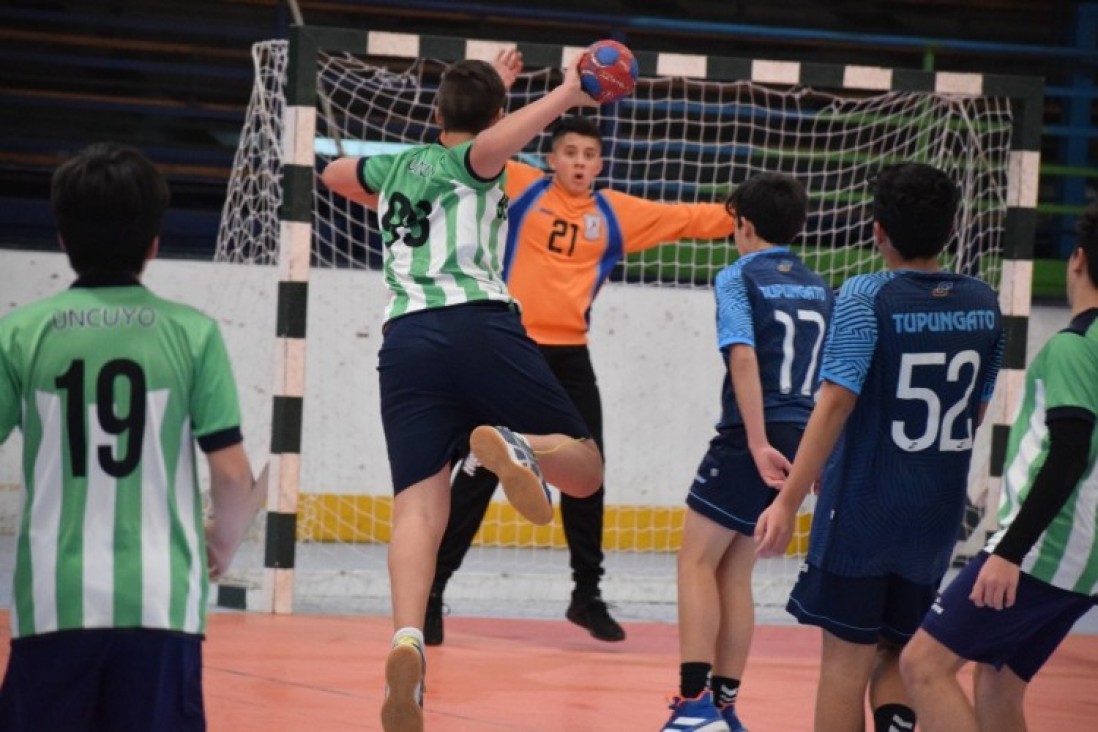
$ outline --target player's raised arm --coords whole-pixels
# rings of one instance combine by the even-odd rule
[[[360,170],[364,159],[357,157],[343,157],[333,161],[326,166],[321,175],[321,180],[328,189],[346,198],[376,210],[378,206],[378,194],[366,189],[360,178]]]
[[[578,106],[598,106],[597,102],[582,90],[578,70],[578,57],[566,71],[563,83],[544,96],[514,113],[504,116],[500,121],[478,134],[469,152],[469,164],[473,173],[485,179],[493,179],[500,174],[508,158],[517,153],[543,129],[569,109]]]

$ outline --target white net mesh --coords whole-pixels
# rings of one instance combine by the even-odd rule
[[[796,245],[807,262],[837,286],[848,276],[883,266],[873,250],[868,206],[873,173],[885,164],[906,160],[926,161],[947,170],[963,187],[962,208],[945,264],[998,285],[1005,223],[1012,115],[1007,99],[917,92],[876,93],[677,78],[644,78],[633,96],[596,112],[604,137],[604,170],[596,185],[664,201],[720,201],[738,183],[763,170],[781,170],[800,178],[810,193],[810,219]],[[592,338],[607,413],[608,489],[604,545],[609,549],[604,595],[622,603],[637,598],[674,603],[674,553],[681,533],[682,500],[715,416],[721,365],[712,346],[712,300],[690,294],[709,287],[715,273],[736,256],[728,242],[682,241],[629,257],[610,278],[627,286],[607,288],[600,297]],[[299,599],[344,593],[385,594],[382,550],[388,537],[389,485],[377,416],[369,416],[365,435],[348,438],[351,427],[337,419],[348,378],[366,390],[379,336],[376,332],[384,295],[379,275],[348,272],[379,269],[381,253],[375,218],[360,206],[331,193],[318,183],[315,190],[306,423],[299,518]],[[317,79],[316,170],[338,155],[368,156],[435,139],[431,103],[443,63],[426,59],[392,62],[320,53]],[[257,79],[229,190],[216,259],[268,265],[277,259],[286,44],[270,41],[256,47]],[[519,521],[507,507],[494,503],[476,545],[451,588],[531,600],[565,598],[569,581],[561,528],[536,529]],[[614,382],[632,377],[600,366],[599,351],[628,361],[639,310],[672,320],[680,313],[697,313],[685,328],[645,325],[636,342],[673,354],[687,352],[683,332],[695,333],[714,369],[707,377],[684,373],[675,359],[633,378],[667,388],[671,402],[664,411],[649,393],[646,406],[615,391]],[[783,604],[800,559],[792,556],[762,566],[757,584],[761,603]],[[512,111],[559,82],[559,69],[534,69],[521,74],[508,100]],[[678,419],[689,421],[697,435],[682,457],[670,446],[661,460],[668,434],[678,434]],[[544,133],[524,153],[525,161],[540,165],[550,140]],[[316,335],[352,309],[361,313],[329,337]],[[339,298],[343,281],[366,303]],[[806,544],[807,518],[793,546],[801,552]],[[637,421],[658,422],[649,438]],[[326,577],[324,585],[309,585],[309,575]],[[376,415],[376,400],[360,408]],[[359,580],[354,570],[375,570]]]
[[[274,264],[277,258],[279,227],[278,213],[283,197],[281,183],[282,162],[281,145],[285,99],[287,56],[285,42],[268,42],[253,45],[253,61],[256,74],[245,123],[234,159],[231,180],[222,214],[215,260],[226,262],[258,264]]]

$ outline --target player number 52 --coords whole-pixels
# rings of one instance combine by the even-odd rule
[[[947,362],[947,354],[942,352],[922,353],[906,353],[902,355],[896,395],[898,399],[924,402],[927,409],[927,420],[925,430],[922,435],[913,437],[908,434],[906,422],[893,420],[891,434],[896,445],[907,452],[916,452],[929,448],[937,441],[939,450],[944,452],[970,450],[974,441],[971,418],[965,420],[965,435],[958,439],[953,437],[954,425],[968,405],[980,367],[980,356],[974,349],[958,352],[948,363],[946,377],[947,382],[957,382],[961,380],[961,373],[965,366],[971,366],[968,384],[962,397],[942,414],[942,403],[934,389],[912,386],[914,369],[921,367],[944,366]]]

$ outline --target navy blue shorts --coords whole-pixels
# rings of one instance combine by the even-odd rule
[[[728,529],[752,536],[759,516],[776,497],[778,491],[764,484],[747,445],[745,432],[741,427],[722,431],[713,438],[697,472],[686,501],[690,508]],[[804,425],[792,423],[766,424],[767,437],[773,447],[792,461],[804,431]]]
[[[915,583],[894,574],[878,577],[844,577],[805,563],[802,567],[786,608],[802,624],[817,626],[848,642],[862,644],[875,644],[883,639],[902,647],[913,636],[934,600],[939,582],[929,585]]]
[[[147,732],[151,730],[171,730],[175,732],[200,732],[206,729],[202,690],[201,636],[142,629],[98,629],[63,631],[13,640],[6,674],[0,692],[0,728],[6,732],[41,732],[48,729],[69,732]]]
[[[433,475],[452,461],[474,427],[484,424],[506,426],[518,432],[530,434],[563,434],[578,438],[590,437],[590,432],[533,341],[526,334],[517,311],[505,304],[485,301],[415,312],[387,322],[379,357],[381,412],[395,494]]]
[[[1021,573],[1014,606],[1000,610],[977,607],[969,598],[976,579],[987,558],[987,553],[982,553],[970,561],[949,586],[945,589],[923,621],[922,628],[933,637],[962,658],[991,665],[998,669],[1006,666],[1021,679],[1028,682],[1038,672],[1069,632],[1077,620],[1095,605],[1094,598],[1053,586]]]

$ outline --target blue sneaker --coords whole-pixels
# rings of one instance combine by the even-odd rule
[[[729,732],[729,727],[714,704],[711,696],[708,692],[704,692],[695,699],[684,699],[680,697],[673,697],[670,706],[672,713],[670,719],[663,725],[662,732]]]
[[[423,700],[425,669],[425,658],[423,649],[417,640],[409,635],[396,638],[387,659],[385,671],[386,686],[385,697],[381,710],[382,729],[386,732],[424,732]]]
[[[524,437],[505,427],[482,426],[474,429],[470,437],[470,449],[477,462],[496,475],[508,500],[518,513],[536,525],[544,525],[552,522],[553,512],[549,489],[543,478],[533,451]]]
[[[721,716],[728,725],[731,732],[748,732],[747,729],[738,718],[735,712],[735,704],[729,704],[720,708]]]

